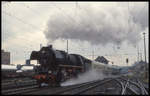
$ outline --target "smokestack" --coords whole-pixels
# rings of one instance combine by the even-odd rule
[[[47,47],[51,48],[54,46],[50,45]]]
[[[68,38],[67,40],[67,55],[68,53]]]

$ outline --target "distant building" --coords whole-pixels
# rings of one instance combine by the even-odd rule
[[[109,61],[105,58],[103,56],[99,56],[94,60],[101,63],[108,64]]]
[[[30,60],[28,58],[26,61],[26,65],[30,66],[31,64],[30,65]]]
[[[2,58],[1,56],[2,61],[1,64],[9,64],[10,66],[10,52],[4,52],[4,50],[1,50],[1,54]]]

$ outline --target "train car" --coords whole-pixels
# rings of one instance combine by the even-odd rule
[[[92,60],[88,59],[87,58],[80,55],[78,56],[80,56],[82,61],[84,65],[83,64],[84,68],[83,66],[84,69],[84,72],[88,71],[92,69]]]
[[[68,54],[64,51],[58,50],[54,50],[52,47],[52,45],[49,46],[45,47],[43,47],[39,50],[41,51],[32,51],[30,58],[30,60],[38,60],[38,61],[40,65],[35,68],[36,75],[34,77],[37,81],[40,87],[42,83],[46,83],[50,86],[59,86],[60,84],[60,82],[62,82],[70,78],[77,77],[79,73],[85,72],[87,68],[85,68],[85,65],[89,64],[89,60],[88,60],[82,56],[81,56],[77,54]]]
[[[5,79],[17,77],[20,76],[15,72],[17,71],[17,67],[14,65],[6,65],[2,64],[1,66],[1,70],[2,74],[1,72],[2,79]]]
[[[35,76],[34,66],[22,66],[20,70],[17,71],[17,72],[20,76],[21,77],[26,77],[33,78],[34,74]]]
[[[101,72],[106,75],[119,75],[120,73],[120,68],[118,66],[114,66],[107,64],[101,63],[96,61],[92,61],[92,69],[97,70],[95,71]]]

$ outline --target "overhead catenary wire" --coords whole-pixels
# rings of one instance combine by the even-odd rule
[[[38,29],[40,28],[36,26],[27,22],[16,16],[11,14],[12,13],[10,13],[3,11],[2,10],[3,13],[16,19],[23,23],[28,25],[34,29],[36,29],[37,31],[37,29],[41,31],[44,31],[42,29]]]
[[[17,38],[25,40],[25,42],[23,42],[24,44],[23,45],[21,44],[21,45],[19,45],[20,47],[24,48],[24,47],[27,47],[26,45],[30,45],[31,44],[31,42],[38,43],[39,43],[32,40],[29,40],[28,38],[19,37],[21,36],[17,37]],[[19,52],[19,51],[13,51],[11,52],[13,56],[13,54],[20,54],[22,51]],[[16,48],[18,48],[18,46],[16,46]],[[10,62],[13,62],[14,60]],[[10,14],[9,14],[10,17]],[[18,19],[17,20],[18,20]],[[28,41],[28,42],[27,41]],[[15,47],[15,46],[14,47]],[[28,47],[29,47],[29,46]],[[11,49],[12,50],[12,49]],[[31,51],[30,51],[31,52]],[[13,58],[13,57],[12,57]]]
[[[24,6],[34,13],[38,16],[41,14],[29,6],[24,3],[22,3]]]
[[[135,17],[140,15],[140,12],[146,7],[146,3],[145,6],[142,8],[141,9],[139,12],[138,14],[137,12],[137,15],[133,17],[133,21],[134,19],[136,22],[136,18]],[[138,62],[139,60],[139,55],[140,53],[138,51]],[[140,37],[140,39],[145,39],[145,35],[144,38]],[[140,33],[137,35],[142,35]],[[145,61],[146,63],[146,59],[145,57]],[[132,29],[134,27],[133,25]],[[129,6],[129,5],[128,4],[128,6]],[[144,41],[144,43],[145,43],[145,42]],[[145,56],[146,58],[146,55]]]
[[[63,11],[65,10],[63,10],[63,9],[59,7],[55,4],[53,4],[55,7],[59,9],[59,12],[60,10],[64,15],[64,16],[65,16],[70,19],[72,22],[70,23],[77,23],[75,24],[79,23],[78,26],[82,25],[80,24],[82,23],[78,22],[69,15],[67,14],[65,15],[64,13],[67,13]]]
[[[35,43],[33,44],[38,43],[38,41],[27,39],[29,38],[23,37],[18,35],[16,38],[12,38],[12,39],[23,40],[26,42],[22,43],[25,45],[17,45],[23,47],[25,47],[26,45],[30,45],[32,41],[33,42]],[[16,31],[21,31],[22,29],[19,27],[16,29],[21,29]],[[4,34],[2,34],[6,36],[5,37],[8,35]],[[5,29],[8,31],[11,31],[7,29]],[[10,37],[10,41],[13,41],[11,39]],[[3,35],[2,37],[4,37]],[[9,23],[8,22],[8,24],[9,24]],[[4,39],[4,41],[5,41],[5,40]],[[14,45],[14,47],[15,47],[15,46]],[[16,47],[17,47],[17,46],[16,46]]]
[[[13,17],[17,20],[31,27],[32,27],[32,28],[37,30],[37,29],[41,31],[44,31],[38,28],[40,27],[37,27],[29,23],[24,21],[20,18],[11,14],[4,11],[1,11],[8,16]],[[27,38],[22,38],[19,36],[20,37],[16,37],[18,38],[26,40],[30,42],[34,42],[35,44],[35,42],[36,41],[30,40]],[[20,28],[19,26],[18,28]],[[9,23],[8,22],[8,24],[9,24]]]
[[[23,3],[26,8],[31,9],[29,10],[33,12],[37,14],[35,15],[39,15],[39,13],[36,13],[38,12],[34,10],[27,5],[26,5]],[[67,26],[69,24],[65,22]]]

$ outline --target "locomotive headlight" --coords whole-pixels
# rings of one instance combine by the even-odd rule
[[[48,71],[48,73],[52,73],[52,71]]]

